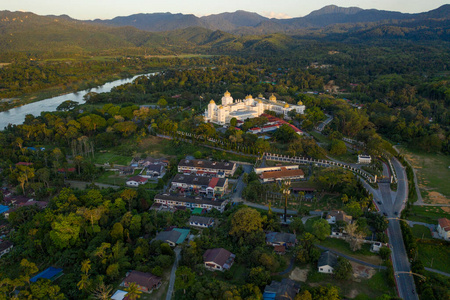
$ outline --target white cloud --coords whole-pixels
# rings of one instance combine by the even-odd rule
[[[278,13],[271,11],[273,12],[263,12],[263,16],[270,18],[283,19],[288,19],[292,18],[292,17],[284,13]]]

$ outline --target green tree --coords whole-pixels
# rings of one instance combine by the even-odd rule
[[[347,148],[344,141],[335,139],[331,141],[330,148],[330,154],[333,155],[339,156],[344,154],[347,152]]]
[[[349,260],[346,259],[342,257],[338,257],[338,262],[334,270],[334,274],[336,278],[341,280],[345,280],[349,279],[352,274],[353,270]]]
[[[125,288],[126,293],[127,291],[126,297],[131,300],[135,300],[141,297],[140,296],[140,295],[142,292],[139,288],[137,284],[133,282],[131,282],[127,288]]]
[[[78,240],[81,227],[82,221],[81,217],[71,212],[68,216],[58,215],[55,220],[52,224],[52,229],[50,232],[50,237],[56,246],[61,249],[66,248],[70,246],[75,244]]]
[[[324,219],[318,219],[320,220],[316,220],[313,224],[313,233],[319,240],[323,240],[328,237],[331,233],[331,231],[330,224]]]
[[[298,294],[296,295],[294,300],[313,300],[311,293],[307,290],[304,290],[302,291]]]
[[[386,261],[387,260],[390,258],[391,250],[387,247],[383,247],[379,250],[379,254],[382,259]]]
[[[122,224],[118,222],[114,224],[110,232],[110,234],[114,241],[122,241],[123,239],[123,235],[124,229]]]
[[[350,201],[344,208],[344,210],[354,218],[359,218],[361,215],[362,217],[363,212],[361,208],[359,203],[355,201]]]
[[[175,288],[178,289],[183,289],[184,294],[186,294],[186,289],[187,289],[193,285],[195,281],[195,274],[190,268],[185,266],[182,266],[177,269],[176,273]]]
[[[234,236],[239,239],[240,243],[249,242],[255,242],[255,234],[263,233],[262,232],[263,219],[258,211],[252,208],[244,207],[235,212],[232,217],[231,222],[231,226],[230,235]]]

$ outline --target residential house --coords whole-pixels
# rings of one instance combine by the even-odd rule
[[[172,195],[164,194],[159,194],[155,196],[154,201],[155,203],[159,203],[163,205],[163,207],[173,208],[176,206],[184,206],[192,210],[198,208],[205,209],[209,211],[212,209],[216,209],[222,212],[225,210],[225,207],[229,200],[216,199],[214,198],[210,199],[199,197],[193,198],[176,196]]]
[[[207,249],[203,256],[204,262],[206,268],[213,271],[218,270],[220,271],[229,270],[234,262],[235,257],[236,256],[229,251],[223,248],[216,248],[212,249]]]
[[[346,214],[345,212],[337,210],[333,210],[328,213],[326,219],[329,224],[334,224],[339,221],[342,221],[348,224],[352,223],[352,216]]]
[[[322,273],[333,274],[334,270],[338,263],[337,256],[329,251],[324,251],[321,255],[318,262],[318,272]]]
[[[370,164],[371,162],[371,156],[369,155],[358,155],[358,164]]]
[[[126,299],[126,294],[127,296],[128,292],[120,290],[117,290],[111,297],[110,299],[113,300],[122,300]]]
[[[228,187],[228,178],[209,177],[192,175],[178,174],[174,178],[171,183],[172,188],[194,189],[211,197],[218,195],[223,196],[226,191]]]
[[[236,170],[236,164],[231,162],[218,162],[206,160],[198,160],[196,159],[192,160],[188,159],[184,159],[179,162],[178,168],[178,172],[188,174],[195,174],[199,175],[202,174],[215,176],[220,177],[225,177],[232,176]]]
[[[130,178],[126,181],[126,185],[132,187],[139,187],[137,186],[142,185],[148,182],[148,178],[145,178],[141,176],[135,176]]]
[[[213,226],[214,224],[214,219],[209,217],[195,216],[191,216],[189,220],[189,225],[192,226],[204,228],[208,228]]]
[[[438,224],[437,231],[439,235],[439,236],[448,241],[450,241],[450,220],[446,218],[442,218],[438,219]]]
[[[13,244],[9,241],[4,241],[0,240],[0,257],[1,257],[11,251],[13,247]]]
[[[294,281],[288,278],[283,278],[281,282],[272,281],[270,285],[266,285],[263,295],[263,300],[290,300],[294,299],[297,294],[298,294],[300,289],[300,285]]]
[[[154,240],[159,240],[165,242],[171,246],[171,247],[175,247],[178,244],[180,244],[184,242],[188,235],[190,230],[186,229],[173,228],[171,231],[165,231],[158,233]]]
[[[383,246],[381,242],[376,242],[372,244],[371,247],[371,252],[373,252],[378,253],[382,247]]]
[[[260,181],[264,183],[269,182],[271,182],[283,180],[294,180],[303,179],[304,177],[304,173],[302,169],[288,169],[285,167],[280,167],[280,170],[276,171],[263,172],[260,176]]]
[[[134,173],[134,169],[133,167],[123,166],[117,166],[116,168],[119,172],[120,175],[132,175]]]
[[[268,232],[270,233],[266,233],[266,242],[268,245],[275,246],[284,246],[287,248],[295,246],[296,242],[297,242],[295,234],[288,233],[272,232]]]
[[[273,250],[274,250],[275,253],[279,255],[284,255],[286,252],[286,247],[283,245],[275,245]]]
[[[157,276],[150,273],[146,273],[134,270],[127,274],[124,280],[122,281],[121,286],[128,287],[131,283],[135,283],[138,287],[139,290],[143,292],[150,293],[154,290],[159,288],[161,285],[161,278]]]

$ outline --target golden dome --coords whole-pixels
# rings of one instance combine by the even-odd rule
[[[228,89],[224,94],[225,97],[230,97],[231,95],[228,91]]]
[[[258,103],[262,103],[262,100],[258,100]]]
[[[219,109],[223,109],[223,108],[222,104],[219,108]]]
[[[215,104],[215,102],[216,101],[212,100],[211,99],[210,104]]]
[[[298,101],[297,105],[301,105],[299,106],[303,105],[303,102],[302,101]]]
[[[276,101],[276,97],[272,94],[269,98],[270,101]]]
[[[258,98],[264,98],[262,94],[260,93],[258,96]]]
[[[284,106],[284,108],[289,108],[289,104],[286,103]]]
[[[248,95],[248,99],[253,99],[252,95],[250,95],[252,94]]]

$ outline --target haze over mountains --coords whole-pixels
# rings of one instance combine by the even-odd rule
[[[449,18],[450,14],[450,5],[444,5],[434,10],[422,13],[412,14],[372,9],[365,10],[357,7],[342,8],[334,5],[330,5],[315,11],[304,17],[285,19],[266,18],[256,13],[239,10],[233,13],[224,13],[206,16],[200,18],[190,14],[153,13],[147,14],[138,14],[122,17],[117,17],[110,20],[95,20],[90,22],[98,24],[121,26],[132,26],[142,30],[157,32],[194,27],[201,27],[212,30],[220,30],[237,34],[264,34],[278,32],[291,33],[301,29],[314,27],[317,28],[335,24],[352,24],[366,22],[373,22],[401,20],[416,20]]]
[[[269,19],[254,13],[243,11],[206,16],[201,18],[191,15],[165,13],[139,14],[126,17],[117,17],[111,20],[80,21],[66,16],[41,16],[27,12],[18,12],[0,11],[0,56],[13,52],[40,54],[46,57],[60,57],[67,54],[86,55],[86,53],[104,53],[113,54],[124,49],[145,49],[145,53],[152,54],[202,53],[217,54],[239,52],[266,51],[270,52],[287,50],[299,47],[299,39],[306,39],[355,43],[372,41],[380,39],[427,41],[450,41],[450,5],[446,5],[428,12],[413,14],[375,10],[365,10],[355,7],[345,8],[334,6],[327,6],[302,18],[282,19]]]

